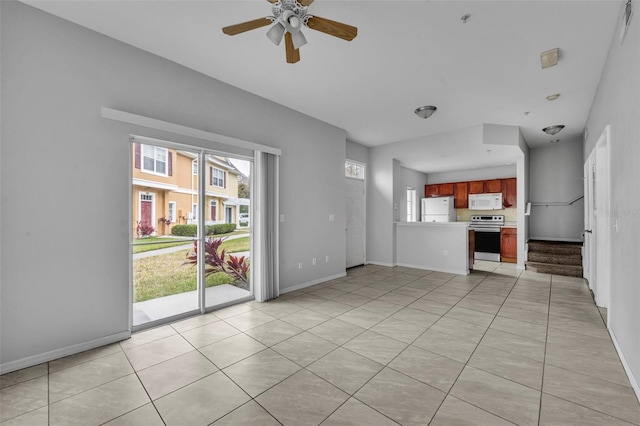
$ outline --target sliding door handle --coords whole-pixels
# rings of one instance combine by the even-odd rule
[[[592,230],[584,230],[584,233],[587,233],[592,234]]]

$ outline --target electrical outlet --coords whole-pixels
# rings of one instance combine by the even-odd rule
[[[298,269],[302,269],[303,265],[302,263],[298,263]]]
[[[325,261],[328,263],[329,261],[329,257],[327,254]]]
[[[314,265],[315,266],[317,262],[316,263],[316,258],[313,258],[312,261],[312,265]]]
[[[448,256],[448,250],[444,250],[443,253],[444,256]]]

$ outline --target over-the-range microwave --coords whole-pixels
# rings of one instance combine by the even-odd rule
[[[468,208],[471,210],[494,210],[503,209],[503,202],[502,193],[487,193],[485,194],[470,194],[468,197]]]

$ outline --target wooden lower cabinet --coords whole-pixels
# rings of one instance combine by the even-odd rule
[[[468,233],[468,256],[469,270],[473,270],[473,266],[475,261],[475,231],[473,230],[469,230]]]
[[[503,227],[501,230],[501,262],[510,263],[517,263],[517,228]]]

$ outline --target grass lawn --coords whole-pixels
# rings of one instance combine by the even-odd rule
[[[188,244],[192,244],[192,242],[186,239],[182,240],[176,240],[175,238],[157,237],[145,237],[145,238],[134,239],[133,250],[133,254],[139,253],[171,247],[183,245]]]
[[[160,297],[196,290],[196,265],[183,265],[189,250],[185,249],[172,253],[133,260],[134,276],[134,301],[139,302]],[[226,253],[230,253],[249,250],[249,236],[233,240],[225,241],[222,245]],[[206,279],[206,287],[210,287],[223,284],[233,284],[234,280],[228,275],[224,273],[210,274]]]

